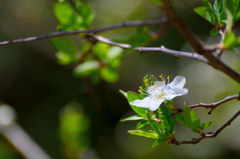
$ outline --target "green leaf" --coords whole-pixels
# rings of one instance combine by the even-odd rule
[[[174,119],[170,126],[170,132],[173,132],[174,127],[177,120],[176,118],[175,121]]]
[[[154,130],[158,133],[159,136],[163,136],[163,134],[160,128],[162,128],[160,127],[165,128],[163,127],[161,126],[163,125],[161,125],[154,120],[151,119],[150,114],[151,112],[148,110],[147,112],[149,113],[146,113],[148,121],[150,124],[150,125],[153,129]],[[164,130],[163,130],[164,132],[166,131]]]
[[[119,75],[117,71],[111,68],[107,67],[103,67],[102,69],[101,67],[100,74],[103,80],[107,81],[105,82],[113,83],[117,82],[119,78]]]
[[[214,25],[216,24],[216,17],[213,10],[212,5],[211,3],[206,0],[203,0],[203,4],[204,4],[207,10],[206,11],[206,17],[208,21]]]
[[[100,66],[99,62],[97,61],[87,61],[83,63],[78,65],[75,68],[73,72],[76,77],[85,77],[91,74],[94,70],[98,70]]]
[[[86,4],[86,6],[84,3],[79,0],[74,0],[76,8],[77,13],[83,18],[83,26],[87,28],[89,28],[95,16],[95,14],[93,12],[90,4]]]
[[[226,34],[223,42],[224,43],[224,47],[225,49],[229,49],[232,47],[230,47],[234,42],[236,38],[234,33],[232,32]]]
[[[205,19],[208,20],[206,17],[206,9],[207,11],[206,7],[197,7],[199,8],[195,8],[194,11]]]
[[[127,98],[127,92],[124,91],[120,89],[119,92]]]
[[[78,50],[76,46],[70,39],[62,37],[57,37],[55,38],[50,38],[49,41],[54,48],[57,53],[56,52],[56,57],[58,61],[59,64],[66,65],[76,62],[78,59],[77,52]]]
[[[165,108],[168,109],[166,107],[162,108],[164,107],[160,107],[160,109],[158,109],[159,114],[159,118],[162,126],[163,126],[167,133],[171,132],[170,131],[170,125],[167,118],[164,113],[165,112]]]
[[[227,9],[225,10],[227,18],[226,22],[227,24],[226,23],[227,27],[227,33],[230,33],[232,31],[233,21],[232,15],[230,11]]]
[[[156,132],[149,130],[142,129],[140,130],[129,130],[128,133],[130,133],[130,134],[139,136],[151,139],[156,139],[154,140],[158,139],[158,134]]]
[[[129,117],[128,117],[124,119],[121,119],[120,122],[130,121],[141,120],[147,120],[147,118],[142,117],[138,115],[134,115]]]
[[[54,8],[54,12],[56,17],[60,23],[60,25],[58,25],[58,29],[67,30],[65,31],[73,30],[81,28],[81,25],[83,21],[82,17],[78,16],[74,10],[68,2],[64,1],[63,2],[59,2],[55,3]]]
[[[162,138],[157,140],[153,143],[152,147],[154,147],[158,145],[158,144],[165,143],[168,141],[166,138]]]
[[[210,126],[213,122],[209,121],[204,123],[201,125],[201,130],[203,130]]]
[[[190,108],[186,106],[185,102],[184,105],[184,106],[183,110],[184,108],[183,116],[185,121],[190,128],[191,126],[191,128],[194,132],[198,132],[197,131],[200,126],[200,120],[198,116],[193,109]]]
[[[192,128],[190,127],[189,127],[187,123],[186,123],[184,118],[182,114],[176,114],[176,118],[179,123],[185,127]]]
[[[137,125],[136,128],[139,129],[145,126],[146,125],[148,125],[150,123],[146,120],[142,120],[144,121],[140,121]]]
[[[81,44],[80,48],[80,52],[83,54],[85,54],[89,52],[92,46],[92,43],[89,41],[85,41],[85,42]]]
[[[117,58],[121,57],[121,55],[123,51],[123,49],[119,47],[114,46],[112,47],[109,49],[108,49],[107,53],[106,60],[109,61],[116,59],[119,59]]]
[[[169,124],[170,126],[172,123],[172,117],[167,107],[163,106],[162,105],[161,109]]]
[[[144,108],[135,106],[130,104],[130,102],[133,102],[135,100],[142,100],[143,98],[141,96],[134,92],[129,91],[128,93],[127,91],[127,96],[128,102],[133,110],[138,114],[143,117],[147,117],[146,114],[146,110],[147,112],[148,108]]]
[[[155,3],[160,6],[163,6],[163,4],[161,0],[149,0],[152,1],[154,3]]]
[[[216,28],[212,28],[211,31],[211,36],[213,36],[213,37],[217,35],[218,35],[218,30]]]
[[[105,59],[107,57],[107,53],[110,47],[108,44],[98,42],[98,43],[95,44],[92,49],[93,49],[94,54],[101,60]]]
[[[219,27],[224,19],[225,21],[226,16],[224,17],[225,12],[225,8],[222,7],[226,6],[222,4],[224,4],[223,1],[217,0],[215,0],[214,3],[213,7],[215,18],[216,16],[216,22],[218,23]]]
[[[233,20],[234,22],[238,20],[238,17],[240,5],[240,0],[226,0],[226,6],[231,13],[231,14],[233,18]]]

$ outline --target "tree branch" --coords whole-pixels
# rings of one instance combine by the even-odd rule
[[[208,138],[214,138],[224,129],[233,122],[233,120],[237,118],[240,114],[240,110],[232,116],[228,121],[218,128],[212,132],[210,133],[203,134],[202,137],[196,138],[194,138],[190,141],[184,141],[178,142],[176,139],[175,141],[175,137],[172,141],[168,142],[176,145],[187,144],[196,144],[200,142],[202,140]]]
[[[192,59],[203,62],[204,63],[208,64],[208,60],[202,55],[200,55],[196,53],[185,52],[181,51],[177,51],[168,49],[163,46],[159,47],[136,47],[132,49],[135,50],[141,53],[141,54],[144,53],[163,53],[168,55],[173,56],[177,58],[185,58]],[[93,38],[96,41],[101,42],[115,46],[122,47],[120,48],[126,49],[130,49],[131,47],[131,45],[127,44],[117,43],[103,37],[91,34],[89,34],[87,35],[91,37],[89,38]]]
[[[153,26],[162,25],[168,22],[166,18],[160,18],[162,19],[148,20],[142,20],[130,21],[116,24],[112,25],[105,26],[97,28],[90,29],[84,30],[63,31],[60,31],[42,35],[29,37],[20,39],[5,41],[0,42],[0,46],[15,44],[22,43],[27,43],[36,41],[50,38],[55,37],[57,37],[69,35],[74,35],[82,33],[97,33],[115,29],[127,27],[147,26]]]
[[[205,56],[208,60],[210,65],[216,69],[221,71],[223,72],[233,79],[239,83],[240,83],[240,74],[235,71],[226,65],[221,61],[210,53],[216,50],[219,49],[219,45],[215,45],[210,47],[210,48],[207,47],[202,44],[199,39],[196,38],[192,33],[184,24],[178,16],[174,10],[170,1],[171,0],[162,0],[162,1],[167,12],[168,18],[169,23],[177,29],[181,34],[188,42],[196,52]]]
[[[212,109],[208,112],[208,114],[212,114],[210,113],[218,106],[222,104],[231,100],[235,99],[240,100],[240,99],[239,99],[240,95],[238,94],[234,95],[230,95],[219,101],[214,103],[204,104],[206,103],[201,103],[188,106],[189,108],[204,107],[207,109],[210,108]]]

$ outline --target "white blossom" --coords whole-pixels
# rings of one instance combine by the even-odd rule
[[[147,96],[144,99],[140,100],[136,100],[132,102],[130,102],[130,104],[138,107],[148,108],[152,111],[153,111],[157,110],[162,103],[166,100],[170,100],[178,96],[182,96],[187,94],[189,89],[183,88],[186,82],[186,81],[185,77],[180,76],[176,76],[173,81],[169,84],[169,75],[167,78],[167,83],[166,85],[166,80],[164,76],[162,75],[159,77],[163,80],[161,81],[157,81],[152,84],[147,85],[147,89],[145,90],[143,90],[140,86],[140,91],[144,92]],[[148,82],[147,78],[144,82]]]

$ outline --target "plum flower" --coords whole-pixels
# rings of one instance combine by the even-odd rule
[[[152,84],[146,84],[147,87],[146,90],[143,90],[140,85],[140,91],[144,92],[147,96],[144,99],[140,100],[136,100],[132,102],[130,102],[130,104],[138,107],[148,108],[152,111],[153,111],[157,110],[162,103],[166,100],[170,100],[178,96],[182,96],[187,94],[189,89],[183,88],[186,82],[186,81],[185,77],[180,76],[176,76],[173,81],[169,84],[169,75],[167,78],[167,85],[166,82],[165,76],[161,75],[159,77],[163,80],[161,81],[157,81]],[[145,82],[148,82],[148,79],[146,79]]]

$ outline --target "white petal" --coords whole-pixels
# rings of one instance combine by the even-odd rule
[[[166,93],[166,97],[164,97],[168,100],[170,100],[178,96],[182,96],[187,94],[188,93],[188,89],[184,88],[183,88],[181,92],[176,93],[176,92],[169,91]]]
[[[169,84],[168,83],[168,87],[174,88],[181,89],[183,88],[186,82],[186,81],[185,77],[180,76],[176,76],[173,81]]]
[[[151,100],[151,102],[149,104],[149,108],[152,112],[153,111],[157,110],[162,103],[165,99],[161,99],[157,100]]]
[[[132,102],[130,102],[130,104],[138,107],[148,108],[149,107],[150,97],[145,97],[144,99],[140,100],[136,100]]]

